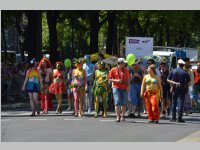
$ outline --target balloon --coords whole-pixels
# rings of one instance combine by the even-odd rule
[[[71,65],[71,60],[69,59],[65,59],[64,64],[66,68],[69,68]]]
[[[136,57],[134,54],[128,54],[126,58],[127,62],[128,60],[128,65],[130,66],[135,63]]]

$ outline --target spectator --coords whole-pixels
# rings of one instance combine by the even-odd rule
[[[138,113],[138,117],[140,117],[140,113],[142,104],[142,101],[140,97],[141,85],[143,76],[142,71],[140,68],[140,65],[138,61],[137,61],[129,68],[130,76],[130,89],[129,93],[130,95],[130,99],[129,112],[128,117],[134,117],[135,119],[135,114],[137,108]]]
[[[180,98],[180,99],[178,107],[178,117],[177,122],[185,122],[182,118],[184,102],[185,100],[185,94],[187,91],[190,80],[190,76],[189,75],[183,68],[185,64],[185,62],[181,59],[179,59],[178,62],[178,67],[170,72],[170,73],[167,80],[172,86],[173,87],[172,94],[172,119],[171,117],[170,121],[175,122],[176,120],[176,110],[178,98]]]
[[[200,112],[200,106],[197,105],[199,105],[198,102],[199,95],[200,91],[200,62],[198,62],[197,64],[197,68],[198,69],[194,70],[194,84],[193,88],[194,92],[193,90],[194,96],[195,103],[194,101],[195,106],[194,110],[198,110],[198,108]]]
[[[110,72],[109,73],[109,80],[113,83],[112,85],[113,91],[113,95],[115,103],[116,121],[116,122],[125,121],[124,115],[126,111],[126,106],[128,98],[129,82],[130,75],[128,70],[125,66],[127,62],[124,58],[118,58],[118,62],[116,67],[112,68]],[[123,113],[120,113],[121,112]]]
[[[166,117],[166,111],[169,116],[170,112],[170,106],[171,98],[170,89],[170,85],[167,81],[167,78],[169,74],[169,70],[165,62],[161,62],[160,64],[160,68],[159,68],[161,76],[161,83],[163,90],[163,101],[161,101],[162,113],[164,120]]]
[[[194,76],[193,72],[190,67],[189,62],[189,60],[184,61],[186,62],[185,67],[184,65],[184,70],[188,73],[190,77],[190,81],[187,92],[185,96],[184,112],[184,113],[182,114],[187,115],[191,112],[192,112],[192,98],[193,98],[192,94],[193,90],[192,90],[193,88]]]

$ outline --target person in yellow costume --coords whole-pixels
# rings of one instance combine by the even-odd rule
[[[104,112],[103,113],[103,117],[106,118],[106,109],[107,105],[106,107],[107,102],[106,104],[107,93],[108,77],[108,73],[105,68],[105,63],[101,61],[102,62],[98,62],[97,66],[98,68],[95,72],[95,79],[93,87],[93,93],[95,97],[95,117],[98,117],[99,101],[100,96],[102,99]]]
[[[149,123],[154,123],[152,122],[158,123],[160,118],[159,102],[160,99],[162,99],[162,90],[161,81],[160,77],[156,75],[155,65],[150,65],[148,68],[148,74],[144,76],[142,83],[141,90],[141,97],[144,97],[145,102],[148,113],[148,117]],[[144,90],[145,88],[145,92]]]
[[[73,70],[72,75],[72,83],[70,87],[73,89],[74,101],[74,105],[75,117],[80,116],[78,117],[82,117],[83,109],[83,100],[85,92],[86,90],[87,92],[87,82],[86,73],[84,69],[83,68],[83,64],[85,63],[85,59],[79,58],[81,59],[76,59],[74,62],[76,69]],[[79,107],[79,115],[78,112],[78,105]]]

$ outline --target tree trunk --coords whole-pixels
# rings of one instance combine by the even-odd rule
[[[1,20],[2,22],[2,31],[1,29],[2,33],[2,35],[3,45],[2,43],[3,47],[0,48],[3,50],[4,50],[4,58],[6,61],[7,57],[7,46],[5,34],[5,25],[3,19]]]
[[[37,60],[41,59],[42,55],[41,51],[42,43],[42,24],[41,15],[41,11],[29,11],[27,12],[28,18],[28,27],[27,40],[25,42],[26,47],[28,51],[29,57],[29,59],[36,58]]]
[[[98,40],[99,24],[99,11],[90,11],[89,17],[90,23],[90,53],[94,53],[99,51],[98,46]]]
[[[170,32],[169,25],[166,25],[165,29],[166,35],[166,39],[167,45],[166,46],[170,45],[171,44],[170,41]]]
[[[108,33],[107,37],[106,50],[107,53],[113,55],[113,54],[117,54],[117,36],[116,32],[117,34],[116,19],[116,13],[112,13],[112,15],[111,13],[108,19]]]
[[[49,42],[50,58],[52,64],[53,64],[57,61],[59,60],[59,52],[57,50],[58,45],[57,42],[57,32],[56,28],[57,22],[58,13],[57,11],[53,11],[49,10],[48,12],[47,10],[47,19],[49,30]]]

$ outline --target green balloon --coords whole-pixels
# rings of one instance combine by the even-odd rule
[[[134,54],[128,54],[126,58],[127,62],[128,60],[128,65],[130,66],[135,63],[136,57]]]
[[[64,64],[66,68],[69,68],[71,65],[71,60],[69,59],[65,59]]]

